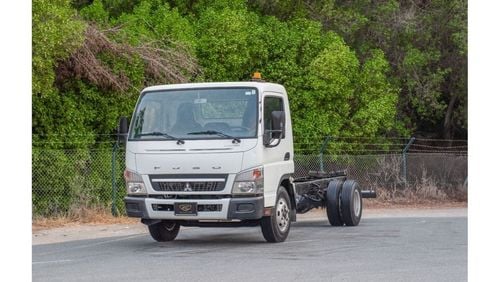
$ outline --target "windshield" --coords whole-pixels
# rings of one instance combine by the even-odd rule
[[[213,139],[254,138],[257,134],[257,90],[253,88],[205,88],[201,89],[167,90],[163,91],[146,92],[141,98],[134,114],[131,126],[130,140],[169,140],[192,139]]]

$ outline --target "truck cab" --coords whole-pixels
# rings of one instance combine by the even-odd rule
[[[158,241],[174,240],[181,226],[261,226],[265,239],[270,242],[280,242],[286,239],[292,222],[295,218],[295,196],[291,176],[294,171],[293,133],[287,92],[282,85],[260,81],[243,82],[201,83],[161,85],[145,88],[140,94],[129,127],[126,120],[120,120],[120,130],[126,137],[126,169],[124,173],[127,193],[125,200],[127,216],[140,218],[148,226],[151,236]]]

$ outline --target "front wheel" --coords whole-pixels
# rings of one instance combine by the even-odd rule
[[[178,223],[170,221],[164,221],[151,225],[148,226],[149,231],[152,238],[157,241],[160,242],[172,241],[176,238],[178,234],[180,229],[180,225]]]
[[[291,221],[290,219],[291,209],[290,197],[284,187],[280,186],[278,189],[276,203],[271,216],[267,216],[261,219],[261,228],[263,235],[267,242],[275,243],[285,241],[288,235],[290,229]]]

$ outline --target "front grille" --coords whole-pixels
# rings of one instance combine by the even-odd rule
[[[225,186],[225,182],[157,182],[153,186],[154,190],[158,191],[173,192],[202,192],[219,191],[223,190]]]
[[[220,191],[224,190],[227,178],[227,175],[188,175],[150,175],[151,182],[152,186],[155,191],[168,192],[207,192]]]

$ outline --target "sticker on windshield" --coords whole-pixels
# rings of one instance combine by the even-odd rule
[[[195,99],[194,102],[196,104],[202,104],[207,103],[207,99],[205,98],[198,98],[200,99]]]
[[[251,96],[249,95],[255,95],[256,93],[256,91],[254,90],[250,90],[252,91],[247,91],[246,90],[245,95]]]

